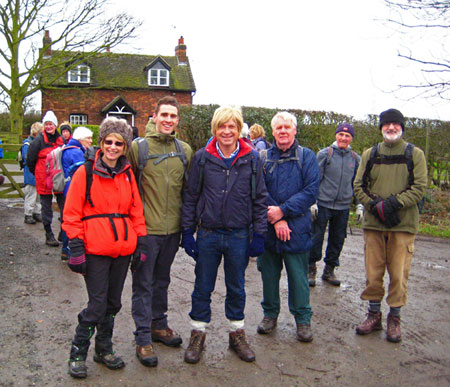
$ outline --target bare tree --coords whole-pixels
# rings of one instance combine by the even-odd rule
[[[48,87],[58,78],[69,71],[77,65],[73,56],[68,56],[66,52],[73,52],[78,60],[83,60],[116,46],[134,37],[135,31],[142,23],[123,12],[111,17],[106,17],[108,9],[108,0],[6,0],[6,4],[0,4],[0,92],[1,102],[9,108],[11,121],[11,130],[18,133],[22,132],[24,109],[27,97],[36,92],[42,86]],[[52,39],[43,38],[46,31],[52,31]],[[52,73],[51,77],[39,77],[43,72]],[[47,51],[55,48],[50,57]],[[43,78],[47,84],[41,84]]]
[[[394,28],[397,33],[403,34],[416,39],[409,39],[409,47],[398,50],[398,57],[408,61],[418,69],[419,76],[415,82],[399,85],[399,89],[410,89],[414,97],[432,98],[436,97],[450,101],[450,64],[448,52],[448,35],[450,31],[450,4],[448,0],[443,1],[423,0],[400,0],[396,1],[384,0],[391,13],[391,17],[386,21]],[[434,44],[434,48],[428,47],[426,51],[419,51],[414,43],[423,40],[426,35]]]

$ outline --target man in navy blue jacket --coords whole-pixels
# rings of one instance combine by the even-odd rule
[[[290,311],[294,316],[297,328],[297,340],[304,342],[310,342],[313,338],[310,325],[312,312],[309,301],[309,286],[307,277],[312,225],[310,207],[317,199],[320,175],[317,160],[313,151],[300,146],[295,138],[297,131],[297,121],[294,115],[287,112],[279,112],[273,118],[271,123],[273,136],[275,140],[274,146],[267,151],[265,156],[262,152],[265,181],[269,195],[268,219],[269,225],[264,254],[258,256],[257,264],[262,277],[263,287],[263,295],[262,306],[264,313],[264,317],[257,329],[258,333],[265,334],[272,332],[276,326],[280,308],[279,284],[283,262],[287,272],[289,292],[288,301]]]
[[[256,151],[251,148],[244,140],[239,138],[243,123],[241,109],[230,107],[221,107],[215,111],[211,124],[213,137],[206,147],[198,151],[194,156],[183,201],[181,222],[182,230],[182,246],[196,261],[194,290],[192,294],[192,307],[189,315],[192,328],[190,342],[185,354],[185,361],[189,363],[197,363],[200,359],[206,335],[205,330],[211,318],[211,294],[214,289],[218,268],[223,256],[226,288],[225,313],[230,323],[229,344],[242,360],[250,362],[255,360],[255,355],[247,343],[244,330],[245,285],[245,273],[249,260],[249,256],[256,256],[264,252],[264,240],[267,229],[267,191],[265,187],[261,162]],[[192,236],[197,228],[197,240]]]

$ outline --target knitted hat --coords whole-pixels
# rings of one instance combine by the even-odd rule
[[[344,122],[337,127],[335,134],[339,133],[340,132],[345,132],[351,134],[351,135],[354,139],[355,135],[355,133],[354,129],[352,125],[346,122]]]
[[[66,124],[62,124],[59,129],[60,129],[61,135],[63,131],[64,130],[68,130],[72,135],[72,129],[70,125]]]
[[[56,116],[53,111],[49,110],[50,111],[47,111],[42,120],[42,123],[45,124],[45,122],[52,122],[57,128],[58,124],[58,121]]]
[[[397,123],[401,124],[402,130],[403,132],[404,130],[404,124],[405,120],[403,115],[399,110],[393,109],[389,109],[385,111],[384,111],[380,114],[379,121],[379,128],[381,129],[383,125],[390,123]]]
[[[100,145],[107,136],[114,133],[121,135],[125,141],[128,149],[130,149],[133,135],[131,126],[123,119],[119,119],[115,117],[108,117],[103,120],[99,127],[98,144]]]
[[[76,141],[77,140],[88,138],[93,136],[93,132],[89,129],[85,127],[78,127],[74,130],[73,137]]]

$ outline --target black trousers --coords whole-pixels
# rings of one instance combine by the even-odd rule
[[[42,221],[46,232],[50,232],[52,231],[51,227],[53,216],[52,204],[53,196],[52,194],[48,195],[40,195],[40,200],[42,208],[41,209]],[[55,194],[58,206],[60,210],[61,220],[63,212],[65,199],[63,194]]]

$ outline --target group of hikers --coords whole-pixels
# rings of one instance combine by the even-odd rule
[[[336,141],[316,154],[297,142],[297,118],[289,112],[277,112],[271,122],[273,145],[266,141],[263,127],[256,124],[249,128],[250,139],[241,132],[246,127],[240,108],[224,106],[215,110],[211,123],[211,137],[206,146],[194,154],[190,146],[176,137],[180,116],[179,104],[174,97],[164,97],[158,101],[143,138],[133,139],[132,127],[123,119],[108,116],[99,126],[98,147],[92,147],[92,131],[84,127],[60,126],[65,138],[57,131],[58,121],[53,111],[46,112],[40,124],[33,125],[23,150],[25,161],[25,223],[42,222],[45,230],[45,244],[57,247],[62,240],[61,258],[66,260],[71,270],[83,275],[88,295],[88,304],[78,315],[78,322],[70,351],[69,374],[77,379],[87,377],[86,359],[91,339],[95,334],[95,360],[111,369],[121,369],[126,363],[114,352],[112,340],[115,316],[121,309],[121,297],[128,269],[132,272],[132,314],[137,357],[144,366],[153,367],[159,363],[152,342],[160,342],[170,347],[179,347],[183,340],[168,324],[168,290],[172,263],[180,245],[195,262],[195,279],[189,315],[191,334],[184,356],[186,363],[198,363],[205,346],[207,328],[211,320],[211,299],[222,258],[226,284],[225,315],[229,323],[229,346],[243,361],[254,362],[255,355],[246,338],[244,316],[246,298],[245,273],[250,257],[256,257],[262,281],[262,319],[257,328],[258,334],[269,334],[276,329],[280,306],[280,276],[284,264],[288,282],[288,307],[296,322],[296,338],[302,342],[312,342],[310,290],[316,283],[316,263],[321,260],[325,230],[329,227],[322,279],[335,286],[340,285],[336,270],[344,243],[351,204],[356,203],[356,215],[364,230],[366,286],[360,297],[370,303],[367,317],[355,330],[361,336],[382,328],[381,302],[385,294],[383,279],[386,268],[389,274],[387,330],[387,341],[401,341],[400,310],[406,304],[408,278],[419,220],[417,204],[424,195],[427,179],[424,152],[403,140],[405,119],[400,111],[390,108],[379,115],[379,127],[383,140],[360,156],[350,146],[356,135],[354,127],[345,121],[336,128]],[[45,182],[47,154],[63,145],[62,164],[66,183],[63,192],[51,192]],[[56,239],[52,230],[52,201],[55,196],[60,209],[61,233]]]

